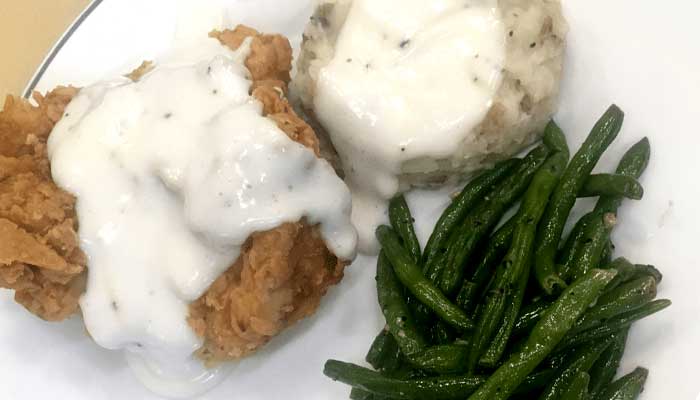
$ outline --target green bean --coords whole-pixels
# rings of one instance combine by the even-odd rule
[[[375,400],[374,395],[361,389],[357,388],[352,388],[349,397],[352,400]]]
[[[398,344],[388,329],[383,329],[375,338],[365,358],[366,361],[376,369],[382,371],[392,371],[396,369],[400,366],[401,353]]]
[[[494,185],[500,181],[514,169],[514,168],[523,161],[516,159],[510,159],[498,164],[492,169],[485,172],[480,175],[467,184],[460,193],[450,204],[442,214],[436,223],[433,231],[426,245],[423,257],[423,265],[427,266],[439,260],[438,254],[446,252],[445,245],[450,236],[463,220],[469,211],[481,200],[486,193],[493,189]]]
[[[480,358],[493,333],[498,327],[501,321],[503,311],[505,310],[507,297],[505,291],[501,290],[492,290],[487,293],[485,310],[482,311],[476,325],[470,345],[470,349],[467,361],[467,372],[473,373]]]
[[[386,320],[388,329],[405,355],[409,355],[420,351],[426,347],[426,343],[415,324],[412,316],[405,302],[402,288],[386,255],[387,250],[383,250],[378,257],[376,278],[379,303]]]
[[[643,196],[643,186],[634,178],[626,175],[614,174],[594,174],[589,176],[579,193],[577,197],[615,196],[635,200],[640,200]]]
[[[607,265],[611,263],[615,247],[611,240],[608,240],[603,249],[603,252],[601,256],[600,265]]]
[[[630,281],[636,279],[649,276],[655,279],[657,286],[662,280],[663,276],[660,271],[651,265],[633,264],[628,260],[622,257],[620,257],[612,261],[606,268],[613,268],[617,270],[618,274],[614,280],[611,283],[607,291],[610,291],[622,284]]]
[[[594,212],[591,212],[586,214],[577,221],[566,240],[564,245],[560,251],[558,257],[558,270],[559,276],[566,276],[573,270],[580,250],[584,244],[584,238],[590,224],[591,225],[596,218],[598,214]]]
[[[430,329],[431,333],[432,343],[439,345],[445,345],[454,342],[455,334],[449,325],[442,320],[438,320]]]
[[[502,226],[488,239],[488,243],[471,277],[466,281],[462,288],[467,292],[462,294],[463,298],[459,301],[461,306],[469,315],[473,313],[477,304],[481,301],[487,290],[489,285],[489,281],[493,276],[493,272],[498,263],[502,260],[511,245],[513,233],[517,222],[517,215],[512,217]],[[466,285],[471,285],[471,288],[465,289]]]
[[[433,373],[442,374],[451,374],[464,372],[465,363],[468,351],[468,346],[453,344],[451,345],[441,345],[429,347],[419,353],[409,356],[408,360],[413,366]]]
[[[546,127],[544,133],[543,137],[543,141],[551,150],[555,152],[560,153],[568,160],[570,156],[570,152],[565,135],[561,129],[554,120],[551,120]]]
[[[580,349],[576,351],[563,369],[548,386],[538,400],[554,400],[559,399],[577,376],[580,372],[588,372],[601,355],[612,343],[612,337],[607,340],[603,340]]]
[[[637,399],[643,390],[649,371],[643,368],[638,368],[629,374],[624,376],[611,384],[597,397],[597,400],[632,400]]]
[[[560,398],[560,400],[588,400],[589,398],[588,388],[590,381],[590,375],[585,372],[580,372],[575,377],[570,385],[563,394]]]
[[[635,273],[635,277],[649,276],[653,277],[657,284],[661,282],[663,278],[662,274],[655,266],[651,265],[639,264],[635,264],[636,271]]]
[[[452,236],[448,245],[449,249],[440,281],[440,289],[449,296],[454,295],[464,278],[464,265],[477,246],[499,221],[505,212],[521,195],[527,188],[532,178],[546,160],[549,151],[546,146],[538,146],[526,156],[516,170],[487,195],[484,200],[469,213],[460,227]]]
[[[649,303],[635,310],[622,314],[604,322],[603,324],[595,328],[576,333],[572,332],[559,343],[556,351],[560,351],[565,349],[612,335],[620,330],[628,327],[635,322],[661,311],[671,305],[671,301],[666,299],[661,299]]]
[[[520,351],[514,354],[496,370],[480,388],[471,396],[469,400],[506,400],[531,372],[550,354],[592,302],[596,299],[616,274],[615,270],[600,270],[596,269],[591,271],[584,277],[569,286],[547,311],[532,331],[529,337]]]
[[[644,138],[632,146],[631,146],[621,159],[616,170],[616,174],[628,176],[637,179],[640,177],[647,167],[650,159],[650,144],[647,138]],[[600,198],[595,208],[600,212],[611,212],[615,213],[621,204],[623,197],[617,196],[606,196]]]
[[[376,235],[383,248],[384,253],[393,266],[396,275],[401,282],[420,302],[424,304],[450,325],[460,330],[468,330],[473,328],[473,323],[460,308],[449,301],[445,295],[425,278],[420,269],[411,259],[400,244],[398,236],[388,226],[379,226]]]
[[[525,194],[517,216],[517,221],[511,246],[496,274],[495,289],[505,291],[508,304],[502,315],[500,326],[493,341],[481,362],[481,366],[494,367],[502,356],[511,334],[522,304],[527,286],[531,266],[532,250],[538,223],[543,213],[548,200],[562,173],[566,166],[567,159],[564,153],[554,153],[537,172]],[[487,303],[486,312],[490,312]],[[488,332],[489,339],[493,332]]]
[[[511,336],[512,331],[520,309],[530,275],[528,268],[520,274],[521,276],[514,292],[505,308],[500,324],[497,328],[495,336],[479,361],[479,365],[485,368],[496,368],[501,359]]]
[[[609,348],[600,357],[589,371],[591,379],[590,386],[590,392],[593,399],[597,398],[601,391],[611,383],[617,373],[625,348],[629,331],[629,328],[621,330],[613,336],[613,342]]]
[[[471,300],[478,294],[476,294],[481,288],[475,283],[468,280],[465,280],[455,300],[455,303],[469,314],[469,310]]]
[[[557,286],[564,287],[567,286],[558,275],[555,264],[555,257],[566,221],[576,199],[577,195],[597,162],[603,153],[616,137],[622,125],[624,114],[617,106],[613,105],[606,112],[597,123],[579,150],[573,157],[553,193],[538,230],[535,253],[535,275],[540,285],[546,293],[551,294]]]
[[[528,394],[536,390],[542,389],[546,387],[549,382],[557,375],[558,371],[552,368],[549,368],[534,372],[527,376],[523,382],[516,388],[513,394],[518,395]]]
[[[589,270],[593,268],[597,268],[601,263],[602,255],[605,247],[609,241],[611,231],[616,223],[616,219],[615,214],[610,213],[600,214],[594,212],[595,217],[590,225],[589,223],[584,231],[583,242],[577,253],[573,269],[562,274],[563,279],[567,279],[570,275],[574,281],[582,276]]]
[[[595,306],[588,310],[572,330],[572,332],[580,332],[591,328],[599,324],[603,321],[624,313],[632,311],[645,305],[654,300],[657,293],[656,286],[656,282],[653,277],[647,276],[624,284],[613,290],[603,294],[597,301]]]
[[[380,373],[355,365],[334,360],[327,360],[324,369],[324,374],[330,378],[364,390],[371,393],[395,399],[417,400],[428,399],[457,399],[467,397],[486,380],[481,376],[456,376],[429,378],[406,381],[384,377]]]
[[[415,263],[420,263],[421,257],[421,251],[420,244],[415,233],[413,225],[414,221],[409,208],[403,195],[397,195],[390,201],[389,208],[389,218],[393,228],[402,240],[404,246],[411,255]]]
[[[513,334],[520,335],[528,331],[535,326],[537,322],[546,311],[550,307],[552,303],[544,298],[538,300],[523,308],[513,328]]]

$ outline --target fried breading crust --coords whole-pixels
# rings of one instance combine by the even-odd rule
[[[78,298],[85,291],[86,257],[79,247],[74,197],[57,187],[51,179],[46,143],[53,126],[62,116],[66,106],[77,92],[75,88],[60,87],[45,96],[34,94],[35,106],[20,98],[8,97],[0,117],[0,286],[15,290],[15,300],[44,320],[59,321],[79,311]],[[286,327],[314,312],[327,289],[341,280],[346,262],[338,259],[326,247],[317,228],[302,220],[252,235],[243,247],[241,256],[208,290],[203,296],[191,304],[188,322],[205,341],[198,355],[210,363],[240,358],[253,352]],[[252,37],[251,51],[246,63],[253,81],[252,95],[264,105],[264,115],[273,120],[290,138],[319,153],[319,143],[312,129],[295,114],[285,97],[291,68],[292,52],[287,39],[278,35],[263,35],[250,28],[239,26],[233,30],[212,32],[211,36],[233,49],[238,48],[246,37]],[[148,70],[147,66],[130,75],[134,80]]]
[[[53,126],[62,117],[64,108],[76,93],[78,89],[62,87],[45,96],[34,94],[37,107],[22,99],[8,96],[0,116],[0,287],[15,289],[15,300],[33,313],[46,320],[55,321],[64,319],[77,311],[79,295],[84,291],[86,258],[79,247],[74,197],[55,186],[51,178],[49,164],[46,152],[46,142]]]

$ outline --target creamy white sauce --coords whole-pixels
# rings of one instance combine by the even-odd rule
[[[99,83],[81,90],[68,107],[49,138],[49,153],[53,177],[57,184],[76,196],[81,246],[88,257],[88,285],[79,303],[90,335],[101,347],[126,350],[135,373],[152,390],[170,397],[186,397],[206,390],[219,379],[216,370],[207,370],[192,355],[203,343],[187,323],[188,304],[200,297],[221,273],[234,263],[246,239],[255,231],[263,231],[304,218],[311,224],[318,224],[325,243],[340,259],[353,259],[357,238],[350,220],[350,192],[326,161],[318,159],[312,151],[288,138],[272,121],[262,116],[262,105],[248,94],[251,84],[244,61],[249,53],[249,41],[234,53],[211,39],[192,43],[168,57],[138,82],[122,79]]]
[[[389,199],[402,190],[398,178],[406,161],[427,158],[443,158],[449,156],[488,112],[501,81],[501,71],[505,55],[505,32],[496,0],[354,0],[337,42],[333,60],[319,72],[314,105],[315,114],[329,132],[342,161],[353,196],[353,221],[360,234],[360,250],[374,253],[378,248],[373,234],[376,226],[387,221],[386,206]]]

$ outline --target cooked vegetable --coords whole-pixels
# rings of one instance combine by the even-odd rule
[[[421,400],[426,399],[458,399],[467,397],[486,380],[481,376],[461,376],[429,378],[405,381],[386,377],[377,372],[356,365],[334,360],[328,360],[324,368],[324,374],[334,380],[339,381],[377,395],[384,396],[394,399]]]
[[[442,214],[438,220],[425,248],[423,260],[423,265],[428,266],[435,262],[438,255],[446,252],[446,243],[452,233],[460,224],[464,219],[468,212],[481,200],[486,193],[492,190],[494,186],[512,171],[522,161],[517,159],[511,159],[498,164],[491,170],[484,172],[469,183],[451,203]]]
[[[548,146],[552,151],[562,154],[567,162],[570,156],[570,152],[564,132],[561,129],[555,121],[551,120],[546,127],[544,132],[543,139],[544,144]]]
[[[600,294],[616,274],[615,270],[601,270],[595,269],[566,289],[560,297],[548,310],[532,331],[523,348],[504,362],[468,400],[492,400],[507,399],[531,372],[550,354],[587,308]]]
[[[578,333],[573,332],[564,339],[559,345],[559,349],[563,349],[589,342],[612,335],[620,330],[628,327],[633,323],[663,310],[671,305],[671,300],[663,299],[651,302],[637,309],[606,321],[596,328],[591,329]]]
[[[604,250],[609,241],[611,232],[616,223],[616,218],[614,214],[610,213],[601,214],[593,211],[591,223],[587,224],[583,232],[582,240],[572,264],[570,270],[560,270],[560,276],[566,280],[572,279],[575,280],[586,273],[587,271],[600,265]]]
[[[460,330],[468,330],[474,327],[473,323],[459,307],[449,301],[450,300],[424,277],[420,269],[401,246],[398,236],[388,226],[379,226],[377,230],[377,237],[383,248],[384,253],[393,266],[396,275],[406,288],[422,303],[428,307],[449,324]]]
[[[597,398],[597,400],[633,400],[638,398],[644,387],[644,385],[648,376],[648,370],[641,368],[637,368],[632,372],[609,385]]]
[[[548,386],[538,400],[553,400],[558,399],[565,394],[567,390],[573,383],[580,373],[587,373],[605,350],[612,344],[612,337],[607,340],[603,340],[577,350],[570,358],[568,363]]]
[[[643,138],[629,149],[623,156],[620,161],[616,170],[616,174],[632,177],[638,179],[646,169],[648,165],[650,157],[650,144],[648,138]],[[611,212],[616,213],[622,202],[623,197],[619,196],[606,196],[599,199],[595,209],[601,212]]]
[[[510,246],[517,221],[517,215],[511,218],[489,238],[487,246],[482,256],[471,277],[464,283],[461,292],[461,300],[458,294],[458,302],[469,314],[473,313],[478,301],[481,301],[487,289],[489,280],[493,277],[493,273],[496,265],[500,262]]]
[[[464,277],[464,265],[481,241],[492,230],[502,217],[504,213],[523,193],[534,175],[545,161],[549,152],[546,146],[539,146],[530,152],[512,174],[500,183],[473,211],[469,213],[459,229],[453,234],[448,245],[448,252],[440,283],[441,290],[448,295],[455,295]]]
[[[593,399],[597,398],[601,391],[605,389],[613,380],[618,370],[624,352],[629,331],[628,327],[613,335],[613,341],[609,348],[603,353],[590,370],[590,383],[589,390],[590,394]]]
[[[392,199],[389,205],[389,218],[392,226],[401,239],[405,248],[410,254],[413,260],[416,264],[420,263],[421,257],[421,251],[420,244],[416,235],[413,224],[414,221],[409,208],[403,195],[398,195]]]
[[[605,113],[602,118],[598,121],[578,152],[574,155],[557,186],[548,205],[540,225],[538,232],[535,250],[535,275],[543,290],[549,294],[553,293],[556,286],[565,287],[565,283],[558,275],[555,263],[555,258],[563,229],[568,216],[577,196],[596,163],[620,131],[625,114],[614,104]]]
[[[365,358],[365,360],[377,370],[388,371],[392,371],[398,368],[400,364],[400,359],[401,353],[398,345],[392,334],[387,329],[383,329],[376,337],[371,346]]]
[[[409,362],[417,368],[435,373],[448,374],[464,372],[465,366],[465,362],[468,352],[468,347],[465,345],[451,344],[453,345],[440,345],[427,348],[416,354],[409,356]]]
[[[543,165],[533,178],[530,186],[525,194],[517,216],[517,221],[510,249],[496,273],[496,277],[491,290],[504,292],[506,297],[506,306],[499,317],[501,321],[496,336],[481,361],[481,365],[488,367],[495,367],[504,351],[510,337],[524,298],[528,282],[536,230],[549,198],[561,175],[568,162],[565,153],[555,153]],[[472,348],[476,353],[469,356],[478,357],[482,352]],[[490,312],[488,300],[485,306],[485,312]],[[487,333],[489,341],[493,331]]]
[[[586,330],[599,324],[600,322],[639,308],[654,300],[657,294],[656,287],[656,282],[652,276],[646,276],[624,284],[613,290],[603,294],[597,301],[595,306],[588,310],[574,328],[575,332]]]
[[[383,251],[378,257],[376,279],[379,304],[387,322],[387,326],[389,331],[404,354],[410,355],[422,350],[426,345],[425,340],[416,327],[404,299],[403,290],[396,276],[392,267]]]
[[[578,195],[580,197],[616,196],[636,200],[640,200],[643,196],[643,187],[637,180],[630,176],[617,174],[594,174],[589,176]]]
[[[375,370],[331,360],[326,364],[325,375],[353,386],[350,398],[362,400],[417,399],[482,400],[634,400],[643,388],[647,372],[641,368],[613,383],[624,352],[630,325],[671,305],[670,300],[655,300],[662,275],[655,267],[614,257],[615,249],[610,238],[623,197],[641,198],[642,188],[637,180],[649,162],[649,141],[643,138],[624,154],[614,174],[590,175],[591,170],[619,130],[624,114],[613,105],[603,116],[570,162],[566,138],[553,120],[545,130],[543,143],[521,160],[509,160],[482,174],[464,188],[439,219],[422,259],[410,211],[402,195],[391,200],[389,215],[393,228],[381,226],[376,231],[382,247],[377,266],[377,291],[387,326],[375,339],[366,358]],[[600,195],[595,208],[578,220],[561,249],[561,230],[578,195]],[[520,202],[517,212],[493,232],[512,204]]]
[[[575,377],[572,382],[560,398],[560,400],[585,400],[589,399],[588,387],[590,380],[590,375],[585,372],[580,372]]]

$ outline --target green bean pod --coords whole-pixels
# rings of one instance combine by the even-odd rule
[[[514,293],[510,297],[510,302],[506,305],[500,325],[498,326],[493,339],[479,360],[479,366],[486,368],[496,368],[505,351],[511,335],[520,310],[530,275],[529,267],[521,273],[519,281],[516,285]]]
[[[378,257],[376,278],[379,303],[383,314],[386,320],[388,329],[396,341],[402,352],[406,355],[417,353],[426,347],[426,341],[420,333],[405,302],[402,288],[384,251],[382,251]]]
[[[568,276],[574,268],[579,253],[584,244],[584,238],[589,228],[588,228],[594,221],[598,213],[590,212],[581,217],[576,223],[566,240],[564,245],[559,252],[558,259],[558,270],[559,276]]]
[[[435,400],[464,398],[474,392],[476,388],[483,384],[485,379],[479,376],[454,376],[408,380],[400,380],[386,377],[377,372],[356,365],[334,360],[327,360],[324,369],[324,374],[335,381],[339,381],[377,395],[388,397],[392,399],[411,400],[435,399]]]
[[[638,179],[646,169],[650,159],[650,144],[648,138],[644,138],[628,149],[621,159],[616,170],[616,174],[623,175]],[[616,213],[623,200],[622,196],[606,196],[600,198],[597,203],[595,209],[600,212],[609,212]]]
[[[630,176],[618,174],[594,174],[589,176],[579,193],[577,197],[586,197],[613,196],[635,200],[642,199],[644,191],[642,185],[634,178]]]
[[[620,131],[625,114],[614,104],[605,113],[597,123],[579,150],[572,158],[557,187],[554,191],[543,217],[538,231],[535,252],[535,275],[540,285],[546,293],[552,294],[556,286],[566,287],[566,285],[558,275],[555,263],[555,259],[564,226],[578,194],[598,160]]]
[[[465,345],[450,344],[452,345],[440,345],[429,347],[418,353],[408,357],[408,361],[415,367],[432,373],[443,374],[454,374],[464,372],[469,348]]]
[[[590,375],[585,372],[579,372],[576,376],[563,394],[559,399],[562,400],[589,400],[589,395],[588,388],[590,381]]]
[[[374,396],[373,394],[358,388],[352,388],[349,397],[352,400],[375,400]]]
[[[594,218],[591,224],[587,225],[583,238],[583,242],[578,250],[575,261],[573,265],[573,269],[562,274],[562,277],[566,280],[570,275],[574,281],[588,272],[588,270],[600,266],[604,249],[609,241],[612,229],[616,223],[616,219],[615,214],[610,213],[600,214],[593,212]]]
[[[444,294],[424,277],[421,271],[401,245],[398,237],[391,228],[384,226],[379,226],[376,232],[377,237],[383,248],[384,253],[389,261],[393,266],[394,271],[401,282],[418,300],[429,308],[447,323],[462,331],[472,329],[474,324],[461,309],[449,301]]]
[[[538,146],[527,155],[513,173],[504,180],[475,208],[468,214],[460,228],[454,233],[450,239],[446,262],[440,281],[440,289],[449,296],[455,295],[464,278],[464,267],[466,262],[478,245],[492,230],[502,217],[505,212],[527,189],[532,178],[546,160],[549,153],[547,146]]]
[[[605,340],[599,341],[576,351],[563,369],[547,387],[538,400],[555,400],[560,398],[570,386],[580,372],[587,373],[592,367],[602,354],[612,343],[612,337]]]
[[[414,262],[419,265],[421,258],[421,248],[413,226],[414,221],[407,203],[403,195],[397,195],[390,201],[389,208],[389,218],[392,226],[401,239],[405,248],[411,255]]]
[[[546,145],[554,152],[562,154],[566,159],[567,162],[570,156],[570,151],[567,142],[566,137],[564,133],[554,120],[550,120],[544,131],[543,140],[544,144]]]
[[[597,298],[617,273],[613,270],[600,270],[596,269],[591,271],[585,276],[568,287],[563,293],[552,305],[534,328],[522,348],[501,365],[475,393],[468,400],[506,400],[524,380],[557,346],[592,302]]]
[[[670,300],[664,299],[653,301],[637,309],[610,319],[606,321],[600,326],[581,332],[572,332],[559,343],[556,351],[561,351],[568,348],[600,339],[601,338],[610,336],[623,329],[627,328],[637,321],[643,319],[661,311],[672,304]]]
[[[548,369],[544,369],[534,372],[527,376],[519,386],[515,390],[513,394],[516,395],[522,395],[529,394],[537,390],[540,390],[546,387],[558,373],[557,369],[549,368]]]
[[[517,215],[514,215],[489,238],[485,249],[479,259],[479,261],[470,278],[466,280],[461,291],[462,297],[459,302],[461,307],[469,314],[473,313],[477,304],[481,301],[489,286],[489,281],[493,276],[493,272],[498,264],[506,254],[512,242],[512,238],[517,222]]]
[[[471,340],[469,354],[467,360],[467,372],[473,373],[482,354],[491,339],[492,334],[497,330],[501,322],[503,313],[506,307],[507,296],[504,290],[491,290],[487,295],[485,305],[480,313],[480,317],[477,321],[475,330]]]
[[[503,315],[502,321],[494,339],[480,363],[484,367],[495,367],[503,354],[517,319],[526,292],[531,266],[532,250],[538,224],[546,206],[548,200],[566,166],[567,160],[566,155],[562,153],[554,153],[543,165],[533,178],[530,186],[526,192],[517,215],[517,221],[510,249],[499,268],[503,269],[496,274],[495,290],[505,290],[507,298],[507,306]],[[503,278],[499,281],[499,276]]]
[[[593,399],[597,398],[600,393],[612,382],[617,372],[625,350],[629,328],[621,330],[613,336],[613,342],[609,348],[604,352],[589,371],[591,380],[590,382],[589,391]]]
[[[513,329],[513,334],[520,335],[532,329],[551,305],[551,301],[544,298],[542,298],[524,307],[521,311]]]
[[[522,161],[517,159],[510,159],[497,164],[494,168],[483,173],[467,184],[459,194],[444,211],[436,223],[433,231],[426,245],[423,256],[423,265],[426,266],[430,265],[437,261],[440,253],[446,253],[445,245],[450,236],[453,232],[461,223],[467,214],[476,204],[482,200],[484,195],[493,189],[494,185],[500,181],[514,169]]]
[[[636,400],[642,392],[648,376],[648,370],[642,368],[638,368],[629,374],[624,376],[611,384],[598,396],[596,400]]]
[[[655,299],[657,293],[656,286],[656,282],[652,276],[646,276],[624,284],[613,290],[603,294],[596,303],[596,305],[586,312],[582,318],[572,330],[572,332],[580,332],[592,328],[603,321],[639,308],[647,304]]]
[[[366,361],[374,368],[381,371],[392,371],[399,368],[401,361],[401,353],[398,344],[391,333],[387,329],[383,329],[375,338],[365,358]]]

